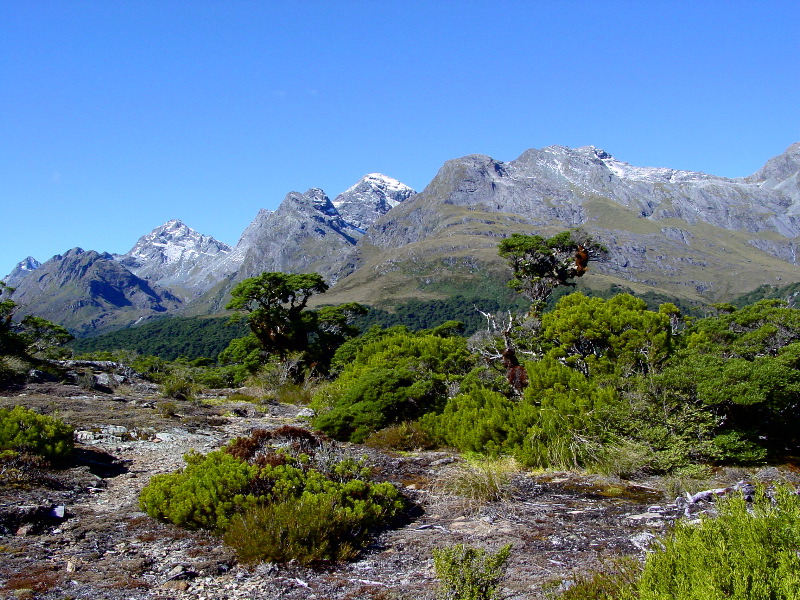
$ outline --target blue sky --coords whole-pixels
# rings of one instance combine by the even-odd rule
[[[321,186],[332,198],[369,172],[383,172],[421,191],[446,160],[477,152],[508,162],[530,147],[595,145],[632,164],[698,170],[729,177],[746,176],[800,138],[800,2],[707,2],[435,1],[371,2],[325,1],[86,1],[6,0],[0,4],[0,277],[29,254],[41,261],[74,247],[124,253],[144,234],[172,218],[233,245],[260,208],[275,209],[286,193]]]

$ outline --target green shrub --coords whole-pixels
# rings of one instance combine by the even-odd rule
[[[180,400],[188,400],[194,398],[199,390],[200,386],[187,376],[182,374],[174,373],[169,373],[161,382],[161,391],[164,396]]]
[[[419,423],[435,438],[462,451],[482,452],[493,456],[512,455],[526,465],[547,467],[552,466],[567,467],[584,466],[595,459],[596,448],[605,432],[605,424],[599,416],[617,405],[619,397],[613,388],[600,386],[580,373],[550,359],[526,364],[530,382],[521,400],[511,399],[498,392],[482,388],[474,388],[449,400],[441,414],[426,414]]]
[[[198,453],[191,453],[184,456],[187,465],[185,469],[175,473],[155,475],[140,494],[140,507],[154,518],[167,521],[188,529],[224,530],[236,510],[256,503],[255,496],[247,493],[247,488],[258,472],[258,468],[247,464],[222,451],[214,451],[205,456]]]
[[[225,541],[233,546],[243,561],[270,560],[297,560],[304,563],[322,560],[341,560],[352,557],[363,545],[376,527],[389,525],[405,508],[405,500],[392,484],[371,482],[365,464],[300,427],[284,426],[273,430],[256,429],[251,436],[235,439],[223,449],[204,456],[196,453],[184,456],[188,466],[181,472],[154,476],[140,494],[140,506],[151,516],[190,529],[207,529],[224,536]]]
[[[436,446],[430,436],[415,422],[404,421],[404,422],[384,428],[369,435],[365,441],[365,445],[378,449],[391,450],[403,450],[408,451],[429,449]]]
[[[426,409],[432,409],[440,396],[437,392],[435,382],[430,379],[420,379],[418,373],[406,368],[376,368],[368,371],[355,381],[339,398],[336,405],[330,410],[314,419],[314,426],[336,439],[362,443],[369,434],[390,424],[398,422],[405,417],[412,418],[418,416]]]
[[[448,384],[459,380],[472,368],[472,360],[466,348],[466,340],[454,337],[442,337],[428,333],[413,334],[399,328],[382,334],[379,330],[372,330],[365,336],[368,340],[361,344],[353,343],[345,349],[350,359],[335,381],[321,388],[314,396],[312,405],[320,414],[313,421],[314,426],[334,438],[359,443],[364,441],[372,432],[403,421],[415,419],[427,412],[441,410],[446,399]]]
[[[641,573],[641,566],[637,560],[631,557],[623,557],[610,562],[601,569],[597,571],[576,576],[567,589],[557,595],[558,600],[633,600],[635,587]]]
[[[638,587],[640,600],[786,600],[800,598],[800,497],[787,486],[779,486],[773,495],[767,495],[763,489],[759,490],[751,507],[740,494],[721,500],[718,506],[718,517],[703,515],[699,523],[679,521],[669,536],[662,542],[663,547],[648,556]]]
[[[368,539],[373,529],[391,522],[402,509],[403,504],[395,487],[386,483],[369,485],[359,479],[340,486],[326,486],[330,491],[304,492],[297,498],[288,498],[251,508],[234,519],[224,536],[225,542],[236,550],[238,558],[244,562],[273,561],[282,562],[294,560],[304,564],[325,560],[348,560],[354,558]]]
[[[9,450],[41,456],[49,460],[56,460],[65,458],[72,452],[74,444],[72,427],[53,417],[39,414],[21,406],[16,406],[11,409],[0,409],[0,451]]]
[[[505,566],[511,552],[511,544],[506,545],[494,554],[489,554],[484,550],[469,547],[462,544],[433,550],[434,566],[439,583],[437,599],[442,600],[494,600],[500,598],[499,583],[505,571]]]

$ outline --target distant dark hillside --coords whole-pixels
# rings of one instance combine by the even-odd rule
[[[244,323],[230,325],[228,317],[165,317],[141,325],[94,337],[74,340],[69,346],[77,353],[128,350],[141,354],[158,356],[166,360],[172,360],[180,356],[192,359],[203,357],[214,359],[224,350],[232,339],[246,335],[249,331]],[[363,332],[376,325],[386,328],[402,324],[414,331],[434,328],[449,320],[462,321],[465,326],[464,335],[469,335],[486,326],[485,318],[478,310],[490,313],[511,311],[517,313],[526,311],[530,305],[525,299],[512,293],[503,293],[502,288],[492,290],[494,298],[455,295],[443,300],[413,300],[394,306],[392,311],[371,307],[367,315],[357,318],[353,324]],[[579,290],[588,296],[608,298],[621,293],[635,294],[630,288],[614,285],[602,290],[593,289],[578,283],[578,287],[559,288],[550,299],[547,310],[551,310],[559,298]],[[651,310],[666,302],[672,302],[686,315],[699,315],[702,306],[653,292],[637,295],[645,300]]]
[[[754,303],[760,300],[769,299],[779,299],[787,301],[794,305],[796,302],[796,298],[800,292],[800,283],[792,283],[785,286],[780,287],[769,285],[763,285],[747,293],[737,297],[731,301],[733,305],[740,308]]]
[[[184,356],[190,359],[205,357],[216,359],[217,355],[227,346],[232,339],[246,335],[248,330],[245,324],[228,324],[228,317],[213,317],[209,318],[195,317],[188,318],[176,317],[166,317],[137,326],[94,337],[74,340],[70,345],[77,353],[100,351],[131,350],[140,354],[158,356],[166,360],[172,360],[180,356]]]

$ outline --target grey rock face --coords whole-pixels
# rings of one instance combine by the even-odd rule
[[[345,221],[339,214],[336,208],[322,190],[313,187],[304,194],[293,192],[288,194],[275,212],[260,214],[237,245],[235,252],[241,252],[243,257],[236,279],[241,279],[257,275],[264,271],[305,272],[318,272],[327,278],[332,272],[331,265],[336,259],[354,245],[362,234],[359,229]]]
[[[390,177],[377,173],[373,173],[365,176],[353,186],[335,198],[332,203],[342,218],[348,223],[363,232],[378,218],[416,193],[413,189]]]
[[[219,280],[214,271],[209,270],[210,265],[231,252],[231,247],[207,235],[200,234],[178,220],[171,220],[140,238],[128,253],[115,257],[119,262],[138,277],[174,290],[186,299],[200,295],[211,287]]]
[[[800,142],[792,145],[782,154],[771,159],[758,171],[743,181],[758,184],[765,190],[773,190],[790,198],[792,203],[788,210],[792,214],[797,214],[800,210]]]
[[[731,230],[755,233],[770,231],[791,239],[800,234],[800,221],[795,216],[793,198],[787,190],[798,175],[798,144],[758,175],[762,179],[733,180],[700,173],[661,168],[636,167],[616,159],[606,152],[592,147],[573,149],[558,146],[528,150],[514,161],[503,163],[482,155],[473,155],[447,162],[428,186],[409,202],[377,222],[368,236],[369,242],[384,247],[394,247],[419,240],[435,233],[443,219],[437,217],[439,202],[476,210],[519,214],[531,225],[570,227],[588,224],[587,205],[593,201],[605,199],[644,218],[652,220],[677,219],[690,224],[704,223]]]

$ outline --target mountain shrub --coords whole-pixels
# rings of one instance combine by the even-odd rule
[[[786,486],[778,486],[774,494],[767,494],[764,489],[759,489],[751,506],[740,494],[719,501],[716,516],[702,515],[699,523],[679,521],[673,530],[648,557],[638,585],[638,597],[642,600],[797,600],[800,595],[800,499],[794,490]]]
[[[433,550],[434,566],[439,583],[437,600],[495,600],[501,598],[498,588],[505,571],[512,545],[508,544],[493,554],[461,544]]]
[[[0,451],[11,451],[40,456],[50,460],[57,460],[65,458],[72,452],[74,444],[72,427],[53,417],[39,414],[22,406],[16,406],[10,409],[0,409]]]
[[[578,372],[551,359],[526,364],[530,385],[526,388],[522,399],[511,399],[497,392],[483,388],[476,388],[450,399],[441,413],[425,415],[419,422],[435,438],[460,450],[480,452],[495,456],[508,453],[528,466],[581,466],[590,462],[606,431],[605,424],[599,418],[600,413],[611,411],[620,399],[613,388],[599,386]]]
[[[224,530],[235,512],[256,503],[256,496],[248,492],[248,487],[258,473],[258,467],[246,463],[222,451],[213,451],[206,455],[193,452],[183,456],[187,466],[181,471],[174,473],[154,475],[140,494],[140,506],[151,516],[160,520],[168,521],[187,529]]]
[[[294,560],[304,564],[326,560],[348,560],[354,558],[368,540],[373,530],[389,525],[404,507],[397,488],[388,483],[369,484],[361,480],[355,479],[345,484],[323,485],[320,490],[306,482],[306,490],[297,497],[285,497],[269,503],[257,505],[236,516],[224,534],[224,542],[236,550],[239,559],[245,562],[274,561],[279,562]]]
[[[366,542],[376,528],[389,525],[405,509],[405,500],[392,484],[373,482],[363,459],[359,459],[305,430],[290,426],[284,426],[274,430],[255,430],[251,436],[236,439],[221,450],[204,455],[193,453],[185,456],[187,467],[179,472],[154,476],[140,494],[140,506],[152,517],[189,529],[208,529],[220,535],[237,551],[242,561],[271,560],[297,560],[304,563],[320,560],[341,560],[352,557]]]
[[[372,341],[360,346],[352,344],[343,350],[351,358],[336,380],[323,387],[314,395],[312,406],[321,413],[312,421],[315,427],[336,439],[361,443],[373,432],[403,421],[415,419],[427,412],[440,410],[446,399],[448,383],[460,380],[473,365],[464,338],[442,336],[429,333],[412,334],[400,328],[384,336],[378,330],[369,332]]]

